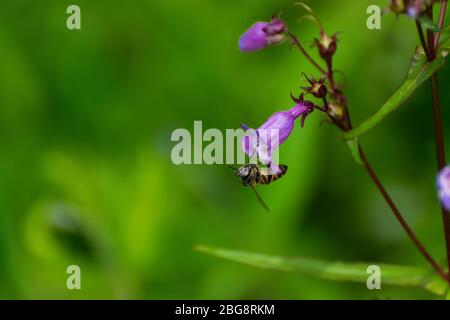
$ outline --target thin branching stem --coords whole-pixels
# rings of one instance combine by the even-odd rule
[[[430,80],[430,84],[432,96],[433,114],[436,147],[437,163],[439,171],[443,169],[446,164],[445,146],[444,139],[444,133],[441,107],[439,89],[439,85],[437,73],[434,73]],[[448,268],[450,271],[450,212],[441,205],[441,209],[442,213],[444,229],[446,247],[447,261]]]
[[[432,266],[435,270],[445,281],[450,282],[448,277],[439,265],[433,258],[423,245],[418,239],[404,218],[392,199],[375,172],[364,152],[360,145],[359,147],[360,153],[366,170],[378,189],[382,195],[384,199],[389,206],[395,217],[414,244],[425,258]]]
[[[441,30],[437,32],[435,36],[434,43],[434,45],[435,51],[438,47],[441,33],[440,31],[442,30],[445,18],[448,1],[449,0],[442,0],[441,8],[440,13],[438,24],[439,30]]]
[[[330,84],[331,89],[334,93],[335,87],[335,83],[334,78],[333,67],[332,58],[329,58],[327,61],[327,74]]]
[[[446,159],[443,124],[442,117],[442,109],[440,100],[439,83],[437,73],[434,73],[429,80],[431,91],[433,115],[435,139],[437,164],[438,170],[442,170],[446,164]],[[421,39],[422,46],[424,47],[425,52],[428,52],[427,57],[428,61],[433,61],[436,57],[436,53],[439,43],[440,33],[435,34],[430,30],[428,30],[428,46],[421,33],[422,29],[419,22],[418,27],[419,35]],[[445,239],[447,262],[448,269],[450,272],[450,212],[441,204],[442,217],[443,221]],[[444,22],[447,5],[447,0],[443,0],[438,25],[440,30],[442,27]],[[433,19],[433,12],[431,6],[427,13],[430,19]]]
[[[365,168],[370,177],[388,205],[397,220],[410,239],[424,257],[430,264],[440,277],[441,277],[446,281],[450,283],[450,279],[449,277],[424,246],[417,237],[403,216],[390,195],[375,172],[360,144],[358,147]],[[427,57],[432,58],[428,50],[422,28],[419,22],[416,21],[422,44]],[[331,63],[328,63],[328,73],[332,72],[332,68]],[[351,127],[350,116],[348,115],[349,126]]]
[[[445,281],[450,283],[450,278],[441,267],[434,259],[417,237],[408,224],[375,172],[360,145],[358,145],[359,151],[365,168],[370,177],[388,205],[395,217],[410,239],[424,257],[430,264],[440,277],[442,277]],[[296,36],[288,31],[287,35],[313,66],[314,66],[325,76],[329,79],[331,91],[335,91],[335,86],[332,62],[331,58],[325,61],[327,65],[326,70],[319,65],[306,51]],[[419,21],[416,21],[416,23],[421,41],[423,47],[427,56],[428,60],[432,60],[433,56],[431,51],[429,51],[421,25]],[[348,108],[345,108],[347,116],[347,124],[339,126],[339,123],[335,123],[343,130],[346,131],[352,128],[348,111]],[[433,34],[428,32],[428,41],[434,41]],[[326,107],[327,105],[326,99],[324,100]]]
[[[319,65],[308,53],[303,46],[299,40],[292,32],[288,31],[287,34],[292,41],[292,42],[301,52],[308,60],[311,64],[319,70],[322,74],[326,74],[326,70]]]
[[[436,57],[436,53],[434,49],[434,42],[435,36],[434,38],[434,33],[431,29],[427,29],[427,36],[428,48],[431,58],[430,60],[434,60]],[[433,21],[433,9],[431,5],[427,10],[426,13],[431,21]]]

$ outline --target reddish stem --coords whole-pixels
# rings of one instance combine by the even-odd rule
[[[361,147],[359,147],[360,152],[364,165],[370,176],[380,192],[396,218],[408,236],[419,250],[425,258],[432,266],[439,275],[446,281],[450,282],[448,277],[436,261],[432,257],[426,249],[418,239],[402,215],[387,191],[386,190],[376,174],[366,156]]]
[[[289,31],[287,31],[287,34],[292,41],[293,43],[301,52],[313,66],[315,66],[322,74],[326,74],[326,70],[321,67],[308,53],[304,48],[300,41],[299,40],[294,34]]]
[[[434,73],[429,80],[430,84],[432,100],[433,114],[435,137],[436,153],[438,170],[440,171],[445,166],[446,162],[444,134],[439,88],[439,83],[437,73]],[[440,32],[435,34],[429,29],[427,33],[428,39],[428,46],[425,40],[422,33],[421,37],[421,27],[418,23],[418,30],[422,45],[425,51],[430,53],[427,55],[428,61],[432,61],[436,59],[436,50],[439,45]],[[442,217],[443,220],[448,270],[450,271],[450,212],[441,205]],[[447,0],[443,0],[438,25],[441,30],[445,19]],[[427,14],[430,19],[433,19],[433,11],[431,6],[427,11]]]
[[[441,8],[440,13],[438,24],[439,30],[442,30],[445,18],[448,1],[449,0],[442,0]],[[441,33],[440,31],[436,33],[434,44],[434,47],[435,51],[438,47]]]

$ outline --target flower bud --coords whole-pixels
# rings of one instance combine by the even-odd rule
[[[327,88],[324,82],[324,80],[317,80],[313,79],[311,80],[307,78],[306,78],[308,82],[309,82],[311,86],[309,87],[303,87],[301,88],[307,92],[307,93],[311,94],[315,97],[320,99],[325,98],[328,92]]]
[[[450,166],[446,166],[439,174],[437,180],[437,188],[440,201],[446,210],[450,210]]]
[[[327,114],[330,116],[334,119],[340,121],[344,119],[345,115],[345,108],[334,100],[332,100],[328,105]]]
[[[315,43],[319,50],[319,53],[322,58],[326,60],[330,59],[333,56],[337,49],[337,33],[330,37],[323,31],[321,31],[320,38],[315,40]]]
[[[334,103],[344,107],[348,106],[348,102],[347,99],[340,88],[334,88],[333,92],[332,92]]]
[[[391,12],[398,13],[396,14],[405,13],[406,11],[406,5],[405,0],[391,0],[391,3],[389,8]]]
[[[252,25],[241,37],[239,41],[239,47],[241,51],[246,52],[256,51],[264,48],[270,45],[279,43],[285,39],[283,34],[286,28],[283,20],[274,17],[270,22],[257,22]]]
[[[424,9],[424,5],[421,0],[414,0],[409,3],[406,9],[406,14],[410,17],[414,19],[418,18],[421,13],[422,13]]]

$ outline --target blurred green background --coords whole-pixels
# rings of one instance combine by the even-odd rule
[[[302,72],[318,76],[297,51],[282,45],[253,54],[241,54],[237,48],[238,37],[254,20],[266,20],[279,11],[305,44],[317,36],[317,27],[310,22],[295,23],[304,12],[290,0],[207,0],[75,1],[81,7],[82,31],[69,31],[66,27],[66,9],[73,1],[34,1],[19,0],[0,3],[0,299],[94,298],[181,299],[381,299],[434,298],[425,291],[387,287],[375,292],[367,290],[366,285],[330,282],[305,276],[264,271],[203,255],[191,249],[199,243],[271,254],[351,261],[372,261],[416,265],[427,265],[414,246],[410,243],[363,169],[355,164],[335,128],[322,123],[323,117],[314,112],[303,129],[297,128],[281,149],[281,159],[290,166],[287,176],[268,188],[258,188],[271,209],[270,214],[262,210],[251,191],[243,188],[225,165],[174,166],[171,161],[171,132],[177,128],[193,129],[193,120],[203,120],[203,128],[237,128],[241,122],[257,127],[273,112],[291,107],[290,92],[298,93]],[[435,191],[435,162],[432,117],[428,86],[423,86],[399,111],[361,139],[369,158],[409,221],[430,251],[443,263],[445,256],[441,218]],[[329,33],[342,30],[335,67],[345,72],[349,82],[346,88],[354,124],[358,124],[382,105],[404,79],[417,39],[414,23],[404,17],[384,16],[379,32],[366,29],[366,9],[369,4],[387,5],[387,1],[319,0],[311,2]],[[440,73],[446,128],[450,128],[449,103],[450,66],[446,66]],[[81,266],[81,290],[66,290],[66,267],[72,264]]]

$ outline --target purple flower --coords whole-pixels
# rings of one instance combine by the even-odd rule
[[[276,112],[262,125],[256,130],[244,126],[245,129],[249,129],[246,133],[242,140],[242,146],[245,153],[250,157],[258,156],[259,161],[270,166],[272,163],[272,152],[288,139],[294,127],[295,120],[301,116],[301,125],[303,126],[306,118],[314,109],[314,104],[311,102],[303,100],[303,95],[299,98],[293,98],[297,104],[291,109],[287,111]]]
[[[450,210],[450,166],[445,166],[439,174],[437,180],[437,186],[439,197],[440,200],[442,204],[446,209],[446,210]]]
[[[407,7],[406,12],[408,16],[414,19],[418,18],[424,9],[424,5],[422,2],[422,0],[413,0]]]
[[[246,52],[256,51],[264,48],[272,44],[280,43],[284,38],[283,34],[282,34],[285,30],[285,25],[284,21],[278,18],[272,18],[271,22],[257,22],[252,25],[241,37],[239,41],[239,47],[241,51]]]

